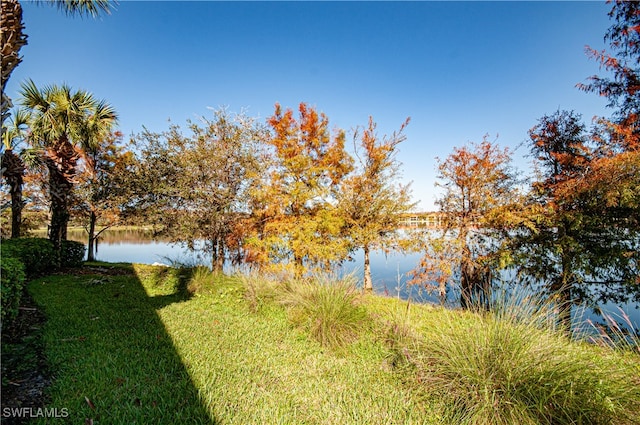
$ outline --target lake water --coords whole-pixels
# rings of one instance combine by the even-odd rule
[[[101,261],[152,264],[156,263],[169,264],[177,263],[190,265],[201,264],[210,265],[210,258],[203,258],[183,247],[165,241],[152,239],[150,233],[135,231],[113,231],[109,230],[102,235],[96,254],[96,259]],[[371,253],[371,266],[374,289],[376,293],[422,302],[438,303],[437,298],[427,293],[417,285],[407,285],[411,271],[418,263],[422,254],[417,253],[405,254],[389,254],[380,251]],[[627,303],[619,306],[611,303],[599,307],[605,312],[619,316],[619,308],[626,312],[630,317],[635,329],[640,329],[640,307],[636,304]],[[343,274],[354,273],[362,280],[364,258],[360,250],[354,254],[353,261],[345,262],[338,272]],[[75,240],[86,243],[86,234],[82,231],[69,231],[69,239]],[[591,309],[586,309],[581,313],[586,319],[599,320]],[[455,296],[451,295],[451,302],[455,305]]]

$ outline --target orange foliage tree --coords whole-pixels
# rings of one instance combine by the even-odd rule
[[[460,301],[463,309],[488,304],[492,281],[498,277],[496,270],[505,263],[504,250],[509,231],[524,222],[518,212],[520,208],[516,176],[510,165],[511,155],[510,150],[500,148],[485,138],[481,143],[457,148],[445,160],[439,160],[437,185],[444,190],[436,202],[442,215],[442,233],[427,235],[423,257],[413,273],[412,283],[420,283],[438,294],[443,303],[449,287],[455,287],[459,281]]]
[[[262,260],[290,269],[297,276],[302,276],[310,267],[321,266],[326,267],[345,258],[349,248],[341,234],[344,221],[335,205],[336,193],[343,179],[353,168],[352,159],[345,150],[345,133],[338,129],[331,135],[328,117],[302,102],[298,109],[299,115],[297,119],[291,109],[284,110],[276,103],[274,115],[267,120],[272,132],[266,143],[271,148],[271,157],[268,174],[259,191],[254,192],[254,216],[258,222],[254,236],[250,242],[254,249],[261,253]]]
[[[612,74],[609,78],[596,75],[589,77],[588,82],[576,85],[582,90],[595,93],[610,100],[608,106],[615,110],[614,121],[625,127],[632,127],[635,134],[639,134],[638,122],[640,115],[640,55],[640,3],[635,1],[615,0],[609,15],[614,21],[603,38],[609,43],[610,51],[605,50],[599,51],[588,46],[586,48],[587,55],[599,62],[600,68]]]
[[[640,218],[640,68],[640,2],[614,0],[609,15],[613,22],[604,37],[611,50],[598,51],[587,46],[587,54],[598,62],[610,76],[591,76],[586,83],[577,84],[579,89],[606,97],[614,111],[611,119],[598,118],[593,131],[588,133],[578,114],[563,111],[543,117],[531,131],[532,149],[541,170],[533,189],[531,201],[536,210],[534,231],[522,233],[520,252],[526,273],[545,283],[560,301],[562,322],[569,323],[571,302],[640,301]]]
[[[370,261],[370,251],[374,248],[382,248],[387,250],[398,247],[398,231],[402,214],[409,212],[415,204],[411,200],[410,185],[399,184],[400,164],[395,157],[398,145],[407,138],[401,133],[409,122],[408,118],[398,132],[389,137],[379,138],[376,132],[376,125],[370,117],[368,127],[363,130],[361,136],[357,131],[354,136],[355,154],[357,161],[357,172],[346,178],[339,194],[340,213],[345,221],[345,234],[349,240],[353,249],[362,248],[364,255],[364,269],[363,290],[369,292],[373,290]],[[356,141],[360,138],[359,147]]]

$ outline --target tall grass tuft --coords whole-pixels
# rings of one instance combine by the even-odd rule
[[[289,282],[284,292],[280,298],[280,302],[287,307],[290,320],[296,325],[306,329],[310,334],[314,338],[325,347],[340,348],[355,340],[368,324],[368,319],[366,311],[360,304],[361,295],[356,288],[354,276],[337,279],[327,276],[317,276],[312,279]]]
[[[555,328],[554,306],[530,296],[518,295],[500,299],[493,312],[475,312],[459,315],[444,315],[439,328],[422,334],[407,347],[407,360],[414,367],[407,369],[413,375],[409,381],[414,388],[441,402],[444,421],[448,423],[467,424],[623,424],[640,423],[637,413],[640,409],[640,390],[628,367],[596,352],[597,347],[588,347],[567,338],[563,330]]]
[[[601,314],[604,320],[604,324],[595,323],[590,320],[587,321],[599,334],[595,337],[590,337],[591,341],[599,345],[618,350],[620,349],[640,355],[640,331],[635,328],[629,316],[621,309],[619,314]]]
[[[241,274],[241,278],[245,291],[245,298],[251,311],[255,313],[262,310],[262,308],[268,305],[276,304],[279,294],[282,294],[283,290],[283,286],[278,279],[273,278],[270,276],[261,276],[256,273]]]
[[[211,271],[208,267],[204,266],[195,266],[189,270],[189,276],[188,281],[186,286],[186,290],[191,294],[201,293],[210,290],[214,286],[216,279],[216,274]]]

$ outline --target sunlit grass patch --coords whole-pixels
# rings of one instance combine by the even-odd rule
[[[397,384],[394,373],[383,366],[386,354],[382,346],[368,341],[353,346],[349,351],[337,356],[316,341],[305,327],[292,326],[287,309],[279,306],[282,287],[275,289],[268,283],[253,281],[254,291],[268,298],[258,311],[253,308],[246,295],[246,278],[244,284],[230,278],[228,285],[245,291],[241,293],[234,291],[221,302],[219,296],[210,295],[193,298],[187,303],[169,305],[158,312],[173,336],[176,348],[190,371],[208,409],[226,423],[242,424],[247,423],[374,424],[411,423],[412,418],[429,424],[430,417],[424,407],[411,404],[409,392]]]

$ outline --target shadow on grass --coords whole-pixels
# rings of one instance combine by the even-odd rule
[[[170,304],[187,300],[190,295],[178,284],[169,292],[166,287],[157,295],[147,293],[139,276],[129,269],[129,273],[105,274],[85,274],[49,276],[30,283],[29,290],[36,303],[43,308],[47,318],[44,334],[45,352],[53,378],[48,397],[46,416],[57,416],[57,418],[39,418],[34,423],[69,423],[134,424],[213,424],[217,423],[204,406],[183,362],[157,313],[158,309]]]

